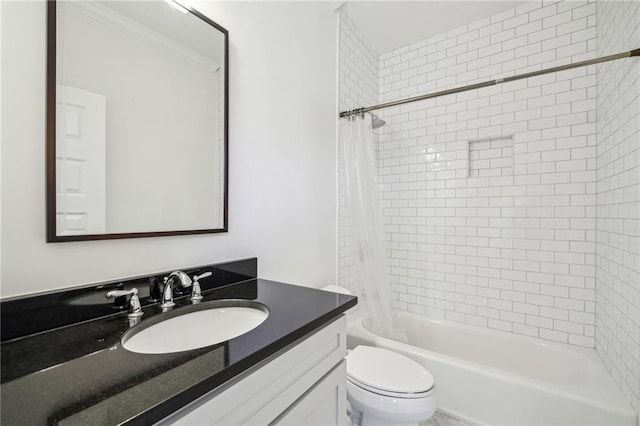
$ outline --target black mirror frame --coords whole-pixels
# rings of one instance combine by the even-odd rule
[[[223,228],[168,231],[94,234],[57,236],[56,205],[56,86],[56,17],[57,11],[56,0],[47,0],[47,54],[46,77],[46,239],[47,243],[60,242],[100,240],[171,236],[203,234],[228,232],[228,191],[229,169],[229,121],[228,117],[229,109],[229,38],[227,30],[215,22],[191,7],[186,7],[190,13],[223,33],[224,37],[224,86],[225,90],[224,99],[224,156],[223,191],[224,195],[223,214]]]

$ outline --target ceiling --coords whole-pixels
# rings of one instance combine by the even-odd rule
[[[224,60],[224,34],[203,20],[189,13],[180,12],[165,1],[151,1],[145,0],[137,1],[129,0],[125,1],[99,0],[97,3],[119,14],[125,19],[131,20],[135,23],[162,36],[177,43],[185,48],[197,53],[210,60],[215,64],[221,64]]]
[[[367,42],[376,53],[384,53],[397,48],[461,26],[467,23],[493,15],[520,5],[527,2],[521,1],[441,1],[348,1],[343,5],[344,9],[362,33]]]

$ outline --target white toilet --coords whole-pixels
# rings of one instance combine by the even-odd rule
[[[350,407],[350,417],[353,425],[364,426],[411,426],[428,419],[435,413],[437,407],[433,377],[428,370],[408,357],[386,349],[360,345],[350,351],[346,357],[347,367],[347,397]],[[333,285],[322,288],[326,290],[351,295],[350,291],[338,286]]]
[[[368,426],[415,425],[431,417],[436,410],[437,406],[434,394],[434,383],[432,375],[420,364],[404,356],[386,349],[368,346],[357,346],[347,356],[347,397],[351,407],[351,420],[354,425]]]

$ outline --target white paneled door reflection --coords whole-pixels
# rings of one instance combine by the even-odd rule
[[[57,235],[101,234],[106,232],[106,218],[105,141],[106,137],[105,124],[106,119],[105,96],[69,86],[58,85],[56,153]]]

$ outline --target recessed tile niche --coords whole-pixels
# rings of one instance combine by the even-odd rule
[[[508,176],[513,175],[513,135],[495,137],[472,140],[468,140],[468,177],[485,177]]]

